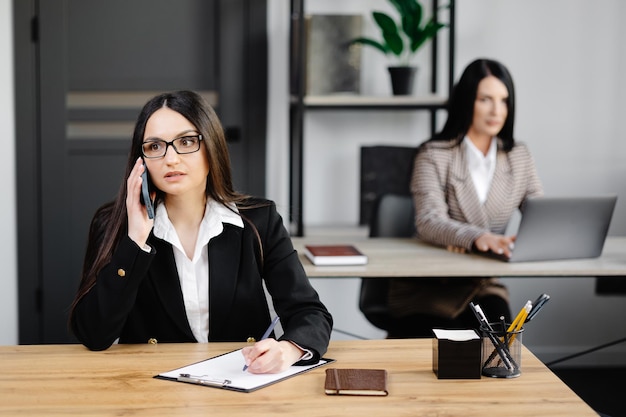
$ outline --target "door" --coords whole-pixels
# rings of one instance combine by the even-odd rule
[[[144,102],[159,92],[181,89],[195,90],[204,95],[215,108],[226,128],[236,189],[246,193],[263,196],[265,162],[266,42],[266,1],[250,0],[44,0],[14,0],[16,64],[17,83],[16,122],[20,151],[18,157],[18,248],[20,315],[20,343],[65,343],[74,341],[67,331],[67,314],[79,281],[89,224],[93,214],[100,205],[114,198],[121,183],[134,122]]]

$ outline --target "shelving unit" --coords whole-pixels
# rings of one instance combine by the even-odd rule
[[[291,233],[295,236],[304,236],[303,211],[303,164],[304,158],[303,149],[304,133],[303,124],[305,112],[309,110],[331,109],[336,110],[373,110],[377,111],[396,110],[430,111],[431,132],[434,133],[437,111],[445,108],[446,97],[437,95],[438,58],[437,53],[440,45],[436,36],[432,41],[431,68],[431,96],[390,96],[386,97],[376,96],[306,96],[306,70],[305,0],[290,0],[291,8],[290,43],[290,116],[290,186],[290,215]],[[448,85],[450,90],[454,81],[455,0],[449,0],[448,73]],[[440,0],[432,0],[432,8],[436,19]]]

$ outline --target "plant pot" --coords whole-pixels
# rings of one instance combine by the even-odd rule
[[[416,67],[400,66],[395,67],[387,67],[390,74],[393,95],[408,95],[412,94],[415,75],[417,69]]]

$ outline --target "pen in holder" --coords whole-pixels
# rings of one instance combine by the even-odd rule
[[[507,329],[506,323],[500,322],[490,323],[490,327],[481,326],[480,330],[483,336],[483,356],[484,362],[482,368],[482,375],[498,378],[513,378],[521,376],[521,352],[523,328]]]

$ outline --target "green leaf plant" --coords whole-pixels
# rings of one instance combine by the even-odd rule
[[[435,36],[440,29],[449,25],[435,21],[433,16],[422,24],[423,18],[423,7],[418,0],[388,0],[399,13],[401,19],[397,22],[385,12],[373,11],[372,17],[381,30],[382,42],[366,37],[361,37],[351,40],[352,44],[368,45],[380,51],[385,55],[395,57],[401,66],[409,66],[413,57],[427,41]],[[444,8],[449,6],[440,6]]]

